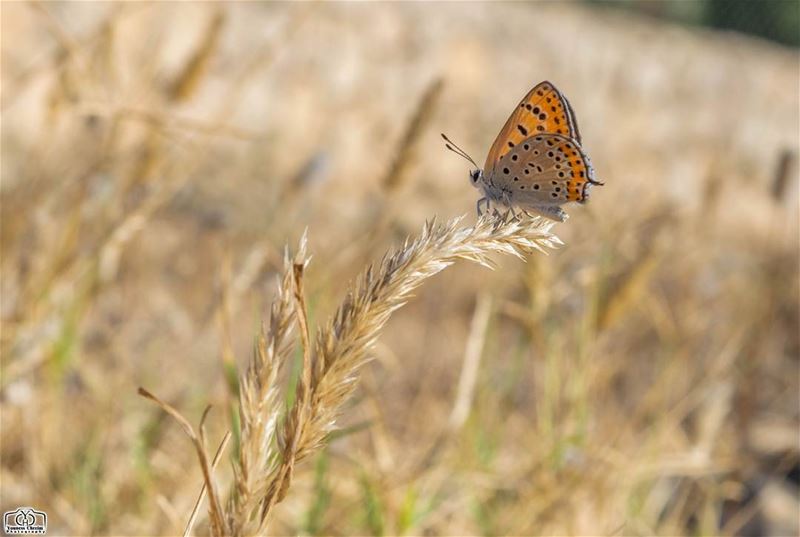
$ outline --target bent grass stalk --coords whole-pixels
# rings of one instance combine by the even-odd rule
[[[343,405],[356,387],[359,371],[370,359],[369,352],[392,313],[404,305],[413,291],[427,279],[459,260],[471,261],[493,269],[492,253],[510,254],[520,258],[534,251],[544,252],[563,243],[549,231],[554,223],[539,217],[523,220],[496,215],[483,215],[473,227],[460,227],[462,217],[443,223],[427,222],[418,238],[404,242],[402,247],[385,255],[377,265],[368,267],[352,286],[330,322],[318,330],[312,349],[303,294],[303,272],[308,263],[305,236],[293,261],[287,254],[285,271],[267,328],[263,329],[250,364],[240,381],[240,431],[234,481],[223,515],[214,496],[213,474],[204,471],[205,488],[211,492],[209,506],[210,529],[213,535],[263,534],[275,506],[286,497],[296,464],[319,449],[334,430]],[[303,358],[303,371],[297,382],[296,398],[292,407],[283,414],[279,400],[278,372],[290,358],[289,335],[294,325],[299,327]],[[208,455],[202,452],[202,444],[195,443],[203,470],[208,468]],[[188,434],[184,418],[179,418]]]

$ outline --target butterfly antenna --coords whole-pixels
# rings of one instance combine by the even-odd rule
[[[471,157],[462,149],[449,139],[446,135],[442,133],[441,136],[445,140],[446,144],[446,148],[472,163],[476,168],[480,168]]]

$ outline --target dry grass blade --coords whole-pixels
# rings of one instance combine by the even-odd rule
[[[183,536],[186,537],[190,534],[199,511],[199,508],[207,492],[207,487],[204,483],[202,487],[184,531]],[[215,470],[228,443],[231,437],[231,433],[227,431],[218,447],[211,465],[212,471]]]
[[[390,192],[395,190],[402,184],[408,165],[413,161],[415,149],[418,140],[424,132],[426,127],[436,108],[443,85],[442,79],[436,78],[428,87],[419,102],[414,114],[408,124],[400,143],[394,160],[382,183],[385,189]]]
[[[481,355],[491,312],[491,297],[487,293],[483,293],[478,296],[464,355],[464,361],[458,385],[456,399],[449,420],[449,426],[451,430],[456,430],[462,427],[469,415],[475,391]]]
[[[209,65],[218,46],[220,36],[225,20],[225,12],[219,9],[214,15],[197,47],[192,56],[183,69],[175,79],[168,91],[170,99],[177,101],[183,101],[189,99],[196,91]]]
[[[145,389],[140,387],[137,392],[142,396],[156,403],[179,423],[194,445],[199,459],[209,497],[209,512],[212,534],[216,536],[224,534],[223,527],[222,511],[219,501],[219,495],[213,479],[212,470],[204,442],[204,436],[203,425],[210,409],[208,406],[203,414],[200,427],[200,436],[197,435],[189,422],[173,407]]]
[[[797,152],[791,149],[784,149],[779,155],[774,177],[772,184],[772,195],[773,199],[779,202],[783,200],[787,192],[789,184],[791,183],[792,171],[797,160]]]
[[[605,330],[621,318],[628,309],[637,303],[638,299],[645,289],[651,275],[657,265],[659,255],[657,249],[651,247],[638,258],[625,273],[616,278],[610,286],[598,307],[596,326],[598,330]]]

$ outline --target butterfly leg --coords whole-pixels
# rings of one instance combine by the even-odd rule
[[[515,210],[508,191],[503,192],[502,200],[502,204],[506,206],[508,209],[504,214],[504,218],[508,218],[510,215],[512,219],[517,219],[518,216]]]
[[[488,198],[484,197],[478,200],[476,205],[477,211],[478,216],[481,216],[483,213],[481,209],[481,205],[485,203],[487,210],[489,207],[489,202]]]

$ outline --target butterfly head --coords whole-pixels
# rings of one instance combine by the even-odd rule
[[[483,173],[481,169],[470,170],[469,174],[471,185],[477,188],[479,187],[479,183],[482,178]]]

